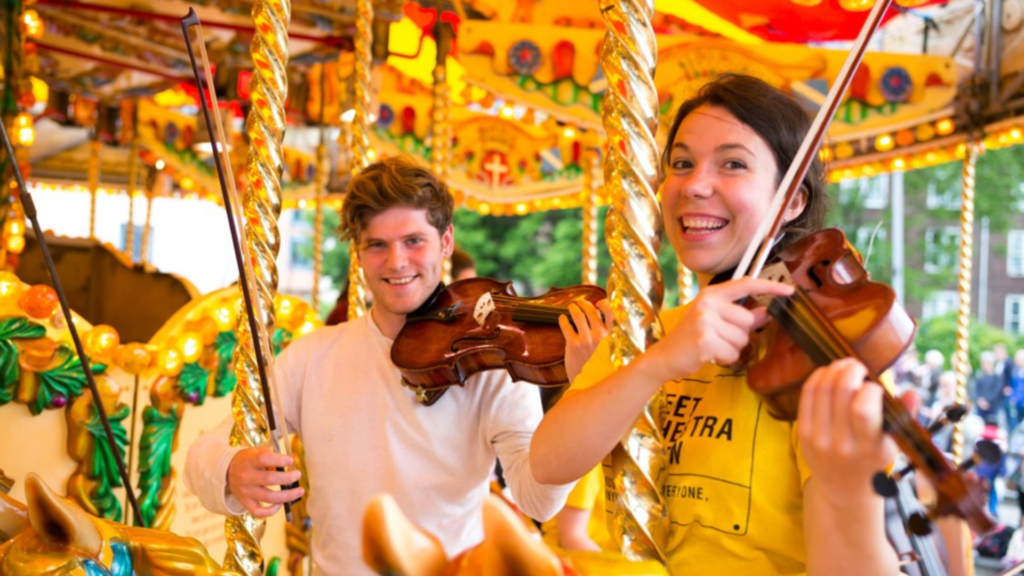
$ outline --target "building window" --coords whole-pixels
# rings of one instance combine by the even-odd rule
[[[954,266],[959,266],[956,257],[959,244],[959,228],[954,226],[947,226],[943,227],[930,227],[925,230],[925,238],[924,271],[931,274],[951,269],[955,270]]]
[[[888,206],[888,175],[883,175],[871,178],[861,178],[857,180],[844,180],[839,183],[840,201],[843,205],[858,204],[865,209],[881,210]]]
[[[1008,232],[1007,245],[1007,275],[1013,277],[1024,277],[1024,230],[1012,230]]]
[[[933,180],[928,187],[926,201],[927,208],[932,209],[960,210],[961,202],[961,195],[959,190],[938,190]]]
[[[293,210],[291,216],[289,266],[295,269],[311,270],[313,266],[313,238],[314,232],[312,226],[303,210]]]
[[[1013,334],[1022,334],[1022,306],[1024,306],[1024,295],[1020,294],[1010,294],[1006,296],[1004,318],[1004,329]]]
[[[923,303],[922,318],[922,322],[941,315],[957,310],[959,303],[959,294],[955,291],[935,291],[928,295]]]
[[[889,174],[883,174],[872,178],[862,178],[860,182],[864,208],[879,210],[886,208],[888,204],[888,186]]]

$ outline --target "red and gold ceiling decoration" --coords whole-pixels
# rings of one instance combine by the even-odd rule
[[[454,105],[451,115],[451,183],[468,205],[503,214],[577,204],[582,186],[580,162],[582,139],[602,134],[600,110],[605,80],[597,58],[604,33],[597,2],[565,3],[530,0],[465,0],[468,15],[442,14],[459,32],[447,64]],[[160,158],[197,194],[217,191],[210,161],[194,153],[196,93],[188,79],[188,63],[176,29],[178,0],[151,6],[111,0],[105,4],[68,4],[68,0],[38,0],[36,15],[46,32],[32,40],[40,77],[51,85],[47,115],[67,125],[94,126],[101,111],[124,99],[139,99],[139,133],[150,159]],[[847,54],[794,43],[848,38],[864,17],[851,0],[657,0],[653,24],[658,34],[659,53],[656,83],[665,125],[680,102],[713,76],[729,71],[754,74],[795,95],[811,113],[816,111]],[[825,154],[836,164],[835,178],[883,168],[881,154],[889,164],[900,155],[909,166],[911,150],[932,147],[958,127],[949,124],[959,79],[952,59],[941,57],[869,53],[836,117]],[[288,108],[292,140],[286,152],[286,203],[312,197],[317,125],[338,127],[351,102],[351,29],[354,1],[293,3]],[[388,63],[375,67],[376,153],[406,153],[429,159],[430,84],[436,49],[431,30],[436,12],[409,2],[376,2],[378,11],[391,20]],[[237,118],[244,112],[249,75],[248,42],[252,34],[248,0],[206,1],[199,8],[208,29],[209,48],[217,68],[215,85],[225,105]],[[111,143],[124,146],[125,137],[114,137]]]

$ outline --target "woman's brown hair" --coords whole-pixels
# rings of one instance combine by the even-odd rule
[[[773,152],[777,169],[777,183],[779,183],[792,162],[810,126],[808,114],[793,98],[758,78],[747,75],[727,73],[703,86],[697,94],[680,105],[668,134],[667,145],[662,154],[662,169],[668,166],[672,146],[682,121],[694,110],[705,105],[723,108],[752,129],[762,138]],[[783,246],[822,228],[828,207],[828,200],[823,165],[816,153],[802,184],[808,202],[799,216],[784,226]]]

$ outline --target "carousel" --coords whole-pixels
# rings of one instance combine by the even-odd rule
[[[405,2],[395,0],[146,2],[54,0],[4,0],[2,115],[15,155],[0,154],[0,221],[0,573],[31,576],[59,563],[83,574],[308,574],[311,524],[300,501],[290,519],[224,518],[208,512],[178,479],[190,443],[231,414],[236,419],[232,441],[244,447],[284,443],[301,464],[302,438],[274,438],[261,377],[261,358],[322,327],[325,215],[341,208],[349,176],[378,159],[405,153],[428,167],[452,189],[458,208],[483,215],[515,217],[546,210],[572,210],[582,221],[581,284],[598,284],[598,209],[607,206],[605,236],[612,263],[607,281],[615,312],[614,358],[625,365],[658,339],[665,276],[678,279],[681,300],[697,290],[690,272],[661,269],[658,156],[672,110],[705,82],[727,71],[755,75],[795,96],[811,115],[824,107],[872,0],[728,0],[557,2],[472,0]],[[964,404],[967,393],[975,166],[980,153],[1024,142],[1024,55],[1020,0],[932,2],[911,1],[882,14],[882,29],[839,101],[819,156],[828,162],[830,183],[954,162],[963,164],[957,339],[957,398]],[[621,554],[554,551],[538,545],[533,525],[493,503],[484,513],[488,533],[521,562],[523,574],[665,574],[665,502],[660,489],[666,456],[655,399],[623,443],[616,478],[607,478],[611,530]],[[159,272],[150,262],[151,217],[160,202],[232,203],[222,179],[237,189],[238,205],[226,206],[250,275],[226,288],[202,292],[183,276]],[[367,511],[366,542],[380,574],[455,574],[430,536],[400,521],[401,512],[384,498]],[[278,292],[281,214],[295,208],[313,211],[312,289],[301,297]],[[38,195],[40,209],[63,210],[47,194],[75,194],[88,209],[65,215],[81,224],[82,238],[33,231],[24,196]],[[348,270],[350,315],[368,310],[359,268]],[[963,555],[950,559],[947,574],[971,573],[971,533],[960,521]],[[127,222],[123,247],[97,240],[97,221]],[[71,310],[67,316],[41,254],[49,244]],[[202,28],[190,28],[188,50],[179,25],[192,8]],[[193,76],[192,43],[213,65]],[[461,574],[497,572],[482,560],[463,563]],[[104,198],[124,197],[125,213],[104,214]],[[959,427],[953,433],[953,461],[964,455]]]

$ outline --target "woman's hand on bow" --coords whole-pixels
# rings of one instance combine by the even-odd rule
[[[762,307],[749,309],[738,302],[755,295],[785,296],[792,293],[793,288],[785,284],[763,279],[745,278],[702,288],[697,298],[689,304],[680,323],[644,355],[645,360],[660,377],[662,382],[683,377],[696,371],[704,364],[710,362],[725,365],[736,362],[747,345],[752,331],[764,325],[768,318],[767,311]]]

